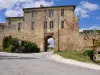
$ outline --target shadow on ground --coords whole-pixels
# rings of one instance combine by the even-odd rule
[[[16,59],[14,60],[18,59],[19,61],[19,59],[24,60],[36,59],[37,58],[29,57],[24,57],[12,56],[4,56],[0,55],[0,60],[12,60]]]

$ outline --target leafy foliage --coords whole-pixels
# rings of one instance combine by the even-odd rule
[[[7,48],[5,48],[5,51],[8,52],[14,52],[15,48],[13,45],[11,45]]]
[[[7,37],[8,36],[4,37],[2,45],[3,46],[3,50],[7,49],[5,50],[9,51],[13,51],[13,49],[18,47],[18,41],[15,37],[13,40],[11,36]],[[12,50],[9,50],[10,49]]]
[[[94,43],[94,47],[100,47],[100,40],[95,40]]]
[[[95,30],[96,32],[100,34],[100,30]]]
[[[4,37],[2,45],[4,51],[11,52],[24,53],[35,53],[40,52],[40,49],[38,47],[35,43],[33,43],[26,41],[22,41],[21,39],[22,44],[20,46],[19,44],[19,40],[15,38],[10,37],[12,36],[7,37],[8,36]]]
[[[40,52],[40,50],[36,44],[34,43],[22,41],[22,47],[24,47],[24,48],[23,52],[26,53],[35,53],[33,52],[37,53],[35,52]]]
[[[87,50],[82,54],[85,56],[91,57],[90,58],[92,61],[93,59],[93,55],[94,51],[92,50]]]

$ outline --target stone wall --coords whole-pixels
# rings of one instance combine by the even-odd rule
[[[2,49],[2,42],[4,35],[5,23],[0,23],[0,52]]]
[[[80,41],[79,47],[83,50],[93,50],[93,39],[98,40],[100,39],[100,33],[99,33],[94,30],[85,30],[82,32],[80,32],[80,37],[79,35]]]
[[[41,51],[45,51],[45,40],[47,39],[45,39],[48,35],[48,34],[52,34],[48,36],[53,36],[55,43],[55,50],[59,50],[63,51],[68,50],[79,50],[79,45],[77,44],[79,44],[77,40],[79,39],[79,34],[78,29],[79,31],[78,24],[78,19],[75,15],[74,12],[75,6],[63,6],[61,7],[47,7],[33,8],[29,8],[23,9],[24,13],[24,16],[22,17],[10,17],[5,20],[7,20],[6,23],[6,27],[4,31],[4,34],[5,36],[10,35],[15,38],[16,38],[28,41],[35,42],[41,50]],[[54,15],[51,17],[49,17],[49,10],[52,9],[54,10]],[[54,22],[54,26],[51,30],[50,27],[50,21],[53,21]],[[18,23],[21,22],[21,29],[19,32],[18,27]],[[44,27],[44,21],[47,21],[47,27],[45,30]],[[61,16],[61,9],[64,9],[64,16]],[[61,21],[64,21],[64,28],[61,28]],[[34,27],[32,30],[32,24],[34,21]],[[9,22],[11,22],[11,25],[9,25]]]

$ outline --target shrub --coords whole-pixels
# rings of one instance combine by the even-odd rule
[[[13,37],[11,41],[11,45],[12,45],[16,48],[20,47],[19,46],[18,39],[14,38]]]
[[[4,50],[7,52],[14,52],[15,51],[15,47],[12,45],[9,46],[9,47]]]
[[[18,41],[20,41],[18,39],[14,38],[13,39],[10,35],[9,37],[4,37],[2,45],[4,51],[11,52],[24,53],[35,53],[40,52],[40,50],[36,44],[34,43],[29,42],[25,41],[22,41],[22,45],[20,46]]]
[[[11,37],[9,36],[10,37],[6,37],[8,36],[4,37],[2,45],[3,47],[3,49],[8,48],[10,45]]]
[[[82,54],[85,56],[91,57],[89,58],[93,60],[93,55],[94,51],[92,50],[87,50]]]
[[[8,52],[14,52],[14,49],[18,48],[18,40],[16,38],[12,38],[11,36],[6,37],[8,36],[4,37],[2,45],[3,49],[4,50]]]
[[[35,53],[40,52],[40,50],[36,44],[35,43],[27,42],[23,41],[22,44],[22,45],[24,48],[23,53],[32,53],[37,52]]]

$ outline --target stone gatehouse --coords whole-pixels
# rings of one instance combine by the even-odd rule
[[[78,50],[78,43],[77,39],[78,39],[77,37],[79,36],[78,25],[78,19],[75,15],[74,13],[75,7],[74,5],[64,6],[57,6],[43,7],[43,5],[39,6],[41,7],[33,8],[24,8],[23,11],[24,16],[22,17],[8,17],[6,18],[5,29],[3,30],[4,36],[11,35],[13,37],[23,40],[30,41],[36,43],[41,50],[42,51],[46,51],[47,47],[47,39],[52,37],[53,39],[54,37],[55,48],[54,46],[55,50],[62,50],[60,51],[67,50]]]

